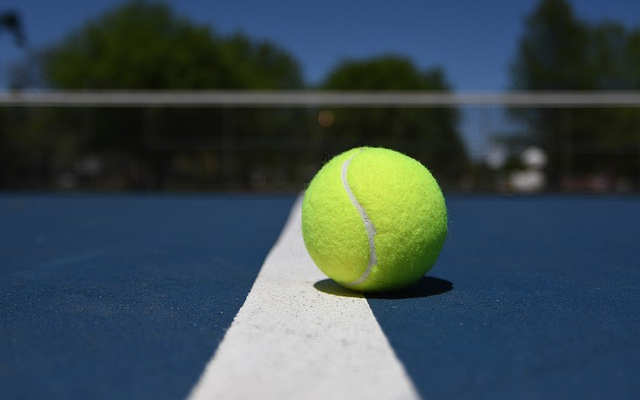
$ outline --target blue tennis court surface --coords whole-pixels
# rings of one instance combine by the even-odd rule
[[[29,398],[181,399],[187,396],[246,296],[268,251],[275,241],[293,201],[290,197],[253,198],[239,197],[186,197],[44,196],[3,196],[0,202],[0,399]]]
[[[0,399],[187,399],[244,302],[297,197],[293,195],[234,196],[216,195],[94,195],[0,194]],[[638,250],[640,223],[640,199],[636,197],[513,197],[449,196],[450,235],[437,266],[416,286],[400,293],[367,298],[370,308],[420,398],[483,399],[508,398],[517,399],[636,399],[640,390],[640,261]],[[323,295],[347,299],[349,294],[336,289],[328,280],[320,279],[310,285]]]
[[[424,397],[473,399],[520,398],[570,399],[637,398],[640,388],[640,330],[640,256],[637,250],[640,228],[640,201],[633,199],[563,197],[503,198],[449,198],[450,238],[432,275],[450,281],[454,289],[441,295],[396,300],[370,299],[370,304],[384,331]]]

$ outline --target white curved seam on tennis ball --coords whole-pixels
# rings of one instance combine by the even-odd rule
[[[356,280],[350,283],[350,285],[357,285],[363,283],[369,276],[373,268],[377,263],[377,258],[374,237],[376,234],[376,230],[374,225],[368,216],[364,208],[356,198],[352,191],[347,179],[347,174],[351,161],[364,150],[362,149],[355,154],[355,155],[348,159],[343,163],[341,176],[343,185],[352,203],[358,212],[364,224],[368,238],[370,255],[369,256],[369,261],[367,267],[361,276]]]

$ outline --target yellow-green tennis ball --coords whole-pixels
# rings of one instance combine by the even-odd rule
[[[357,291],[370,292],[400,289],[418,281],[436,262],[447,235],[447,212],[443,195],[434,177],[421,163],[396,151],[382,148],[361,147],[350,150],[337,156],[324,165],[308,185],[302,204],[302,231],[305,245],[311,257],[321,271],[341,285]]]

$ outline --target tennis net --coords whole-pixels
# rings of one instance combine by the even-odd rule
[[[364,145],[390,147],[409,154],[429,167],[445,189],[452,191],[528,193],[541,191],[640,192],[640,92],[486,93],[377,92],[132,91],[74,92],[43,92],[9,92],[0,94],[0,188],[17,188],[101,190],[299,191],[327,158],[349,148]]]

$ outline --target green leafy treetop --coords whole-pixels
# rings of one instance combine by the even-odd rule
[[[287,53],[276,45],[269,42],[255,42],[240,33],[229,38],[218,36],[209,27],[196,25],[186,19],[176,16],[169,7],[161,3],[140,1],[134,1],[108,12],[96,20],[91,20],[60,43],[47,50],[44,66],[45,78],[51,86],[68,89],[202,89],[207,88],[232,89],[272,89],[301,87],[303,82],[297,62]]]

